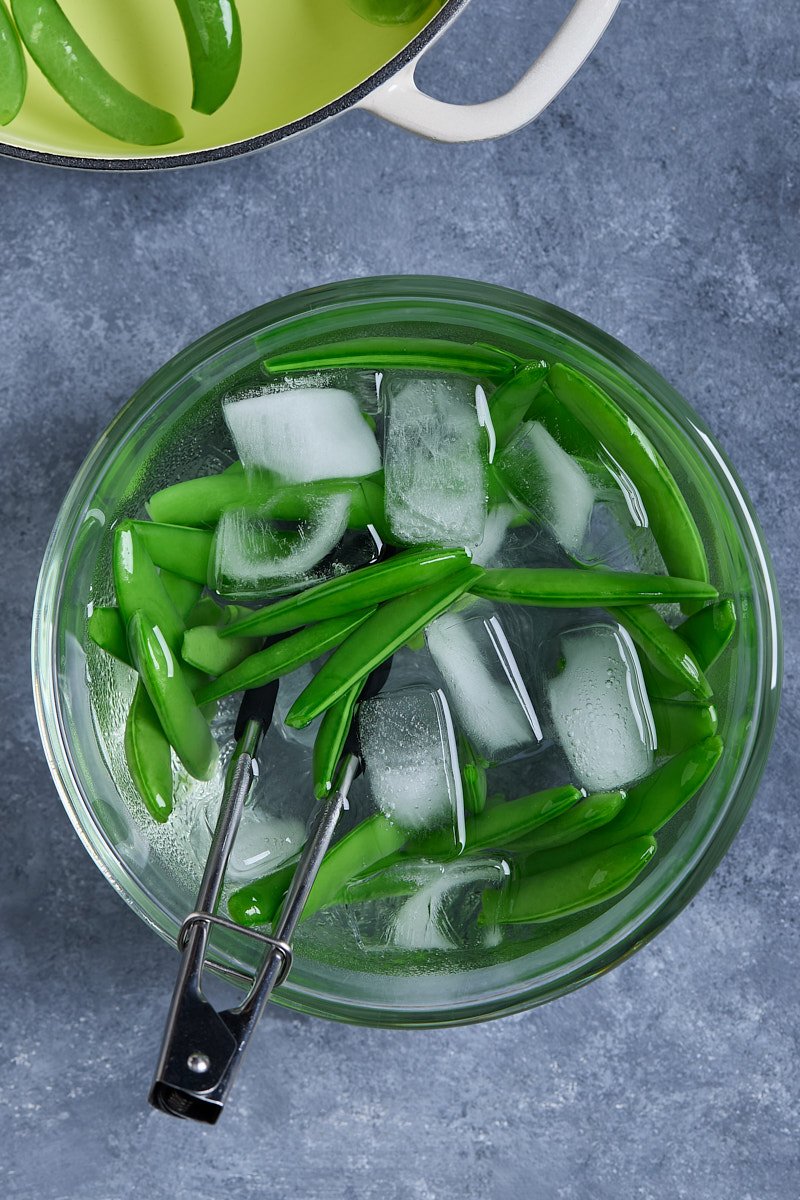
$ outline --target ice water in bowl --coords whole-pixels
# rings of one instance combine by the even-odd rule
[[[658,862],[659,847],[708,780],[723,750],[717,729],[726,699],[726,649],[735,627],[735,606],[710,580],[703,538],[671,468],[638,425],[599,384],[550,353],[531,361],[485,343],[386,336],[325,343],[267,359],[217,384],[147,468],[153,487],[112,529],[88,599],[88,674],[96,730],[113,777],[147,843],[191,889],[201,874],[220,802],[241,692],[278,679],[278,704],[227,874],[224,905],[237,923],[269,929],[277,917],[316,807],[329,793],[345,748],[356,749],[362,771],[311,895],[297,940],[300,950],[369,968],[448,973],[489,963],[521,942],[553,941],[610,906]],[[390,664],[379,693],[362,698],[363,687],[379,664]]]

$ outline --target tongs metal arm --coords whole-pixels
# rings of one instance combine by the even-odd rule
[[[250,1037],[274,989],[285,979],[292,962],[291,940],[347,802],[350,787],[362,768],[356,733],[352,733],[338,767],[331,796],[319,806],[312,831],[299,860],[272,936],[236,925],[216,915],[228,862],[246,801],[258,771],[256,757],[261,739],[272,717],[277,686],[271,685],[245,695],[236,728],[237,744],[229,769],[223,799],[195,909],[184,921],[179,939],[182,957],[149,1102],[169,1114],[211,1124],[217,1121]],[[268,952],[245,1000],[238,1007],[218,1011],[202,993],[202,974],[212,925],[224,925],[267,945]],[[380,690],[390,667],[388,661],[371,674],[361,694],[365,697]]]

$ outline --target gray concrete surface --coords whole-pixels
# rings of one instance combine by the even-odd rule
[[[800,556],[797,423],[798,73],[796,0],[627,1],[593,59],[542,120],[501,144],[447,149],[423,143],[365,116],[350,116],[299,141],[223,167],[148,177],[95,177],[0,162],[0,329],[2,678],[2,787],[0,1193],[7,1200],[262,1200],[454,1200],[688,1198],[695,1200],[788,1200],[797,1195],[798,1051],[797,627]],[[606,328],[655,364],[718,430],[760,510],[780,579],[788,642],[785,700],[779,734],[756,804],[729,856],[700,896],[661,937],[612,975],[544,1010],[478,1028],[420,1034],[361,1031],[273,1012],[266,1019],[225,1122],[209,1133],[149,1112],[144,1101],[175,961],[105,884],[67,825],[39,747],[28,683],[29,619],[39,562],[62,495],[86,451],[132,389],[188,340],[265,299],[325,280],[388,271],[453,273],[500,282],[552,299]],[[520,69],[560,6],[541,0],[478,0],[424,71],[443,96],[485,96]]]

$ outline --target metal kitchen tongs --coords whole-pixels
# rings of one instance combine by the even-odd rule
[[[248,796],[258,774],[257,751],[273,717],[278,687],[277,681],[245,693],[235,726],[236,747],[228,770],[223,798],[195,908],[182,923],[177,943],[182,956],[149,1100],[153,1106],[175,1116],[214,1125],[221,1113],[241,1059],[272,991],[285,980],[292,966],[292,938],[323,859],[329,847],[340,816],[346,806],[349,790],[362,767],[354,723],[338,767],[330,797],[321,804],[271,936],[239,926],[216,913],[227,866]],[[216,924],[263,943],[268,950],[247,996],[239,1006],[219,1012],[203,994],[202,978],[211,930]],[[360,699],[381,691],[391,665],[388,660],[368,677]]]

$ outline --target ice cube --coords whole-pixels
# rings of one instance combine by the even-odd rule
[[[488,762],[497,762],[538,746],[542,739],[541,727],[518,665],[499,618],[494,612],[481,605],[462,613],[447,613],[427,627],[426,634],[428,648],[444,680],[446,693],[459,722],[479,757]]]
[[[383,393],[386,415],[384,441],[386,516],[391,532],[398,541],[410,544],[431,542],[449,546],[472,546],[480,542],[484,531],[487,503],[486,474],[486,435],[478,420],[475,386],[464,379],[428,379],[384,381]]]
[[[474,564],[484,567],[495,565],[506,539],[510,525],[518,515],[518,509],[512,504],[501,504],[490,509],[487,513],[481,540],[472,549],[472,560]]]
[[[286,741],[293,742],[303,746],[313,747],[321,718],[317,718],[304,728],[298,729],[286,725],[285,718],[293,703],[313,678],[314,672],[308,663],[280,679],[273,723],[273,726]]]
[[[266,814],[262,811],[246,809],[229,860],[227,876],[237,882],[253,879],[272,872],[299,854],[306,839],[305,825],[298,819],[277,817]]]
[[[517,434],[499,456],[497,469],[512,494],[516,496],[547,526],[567,553],[577,556],[583,547],[596,499],[595,487],[587,471],[561,447],[540,422],[525,422]]]
[[[398,864],[388,870],[352,885],[347,889],[346,900],[349,920],[357,941],[363,950],[372,951],[393,948],[409,951],[423,950],[448,952],[496,944],[496,930],[478,925],[482,892],[488,888],[502,886],[509,874],[508,864],[501,858],[477,857],[441,864],[415,860]]]
[[[550,709],[554,731],[580,785],[590,790],[611,790],[631,783],[647,774],[652,767],[655,742],[654,724],[635,648],[628,634],[617,625],[600,624],[569,630],[561,634],[560,645],[562,669],[548,683]]]
[[[304,482],[329,478],[362,477],[376,472],[381,466],[379,449],[373,430],[364,418],[354,395],[344,390],[327,387],[268,388],[233,394],[224,401],[223,412],[237,452],[246,470],[269,470],[289,482]]]
[[[317,570],[321,564],[341,543],[347,528],[350,498],[346,493],[336,493],[310,501],[308,519],[298,522],[295,528],[287,530],[270,518],[268,507],[262,511],[232,510],[223,514],[218,524],[213,555],[214,586],[219,594],[230,599],[249,599],[285,593],[338,573],[334,568],[327,572]],[[369,538],[371,549],[367,553],[374,557],[374,545]]]
[[[393,692],[385,692],[363,703],[359,708],[358,727],[367,787],[378,808],[403,828],[414,831],[452,825],[455,841],[463,846],[465,829],[462,790],[454,730],[447,702],[442,693],[423,686],[412,686]]]

